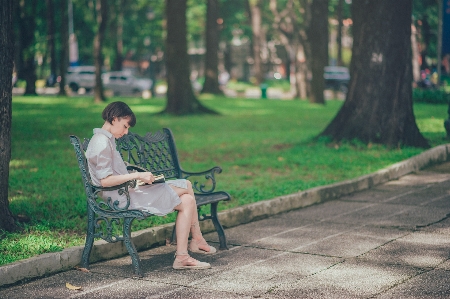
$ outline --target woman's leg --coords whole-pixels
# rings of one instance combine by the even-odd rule
[[[190,257],[187,250],[188,244],[189,233],[191,228],[192,218],[197,209],[194,197],[187,193],[179,194],[182,203],[175,207],[178,212],[176,222],[177,247],[176,256],[173,266],[174,269],[190,269],[194,268],[199,269],[203,269],[210,268],[210,264],[198,261]]]
[[[182,202],[174,208],[179,212],[176,219],[176,226],[177,248],[177,252],[182,253],[187,252],[188,241],[192,220],[192,216],[195,210],[196,212],[196,206],[194,198],[188,194],[179,195]]]
[[[194,199],[194,209],[192,210],[190,226],[190,232],[194,241],[199,249],[205,252],[216,251],[215,249],[210,247],[206,242],[202,235],[199,224],[198,219],[198,213],[195,201],[195,197],[191,182],[187,180],[187,189],[180,188],[171,186],[177,194],[181,197],[187,195]],[[178,226],[177,229],[177,245],[179,240],[178,233]]]

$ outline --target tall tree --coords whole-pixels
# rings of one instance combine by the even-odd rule
[[[104,95],[104,91],[102,79],[103,59],[103,54],[102,52],[103,48],[103,44],[106,30],[108,13],[108,0],[99,0],[96,2],[97,22],[98,27],[97,29],[97,33],[94,39],[94,64],[96,68],[95,76],[94,99],[95,102],[103,102],[106,100]]]
[[[288,55],[290,65],[288,70],[291,76],[290,77],[291,90],[295,91],[295,98],[307,98],[310,91],[309,81],[307,80],[309,72],[307,61],[311,51],[309,45],[307,30],[311,21],[310,0],[286,0],[284,5],[276,0],[270,0],[270,7],[273,17],[273,28],[277,30],[279,34],[279,38],[284,46]]]
[[[13,0],[2,0],[0,3],[0,91],[0,229],[8,231],[15,231],[17,228],[12,214],[9,209],[8,191],[9,171],[9,165],[11,157],[11,131],[12,109],[12,74],[14,57],[13,54],[14,49],[13,34]]]
[[[68,17],[67,0],[58,0],[58,6],[60,10],[60,41],[59,64],[59,71],[61,78],[59,85],[60,87],[59,91],[59,95],[63,96],[67,96],[67,92],[65,88],[66,82],[65,77],[66,79],[66,73],[69,62],[68,55],[69,55],[68,50],[69,48]]]
[[[115,44],[114,48],[115,54],[114,61],[112,67],[113,70],[117,71],[121,71],[124,58],[123,51],[124,46],[123,39],[124,14],[124,9],[128,4],[126,0],[115,0],[112,6],[114,10],[114,14],[115,16],[112,23],[112,34],[114,38]]]
[[[36,73],[35,52],[35,37],[34,39],[35,34],[38,2],[30,0],[21,0],[19,1],[15,1],[16,5],[16,22],[18,25],[18,39],[16,52],[18,56],[16,60],[16,68],[18,71],[18,78],[26,80],[25,95],[36,95],[35,83],[37,79]]]
[[[219,5],[218,0],[207,0],[207,13],[206,36],[206,43],[205,66],[205,81],[203,86],[202,93],[222,94],[223,93],[219,87],[218,76],[218,61],[219,39],[219,26],[218,22],[219,16]]]
[[[325,102],[323,91],[324,92],[325,83],[323,75],[325,66],[328,64],[328,0],[313,0],[310,7],[311,15],[311,21],[307,30],[308,40],[307,46],[309,47],[308,63],[312,74],[310,102],[324,104]]]
[[[411,26],[412,0],[399,0],[395,1],[385,0],[354,0],[352,6],[354,43],[350,68],[351,78],[347,99],[336,116],[320,135],[331,137],[334,141],[358,139],[368,143],[373,142],[395,147],[403,145],[421,147],[428,147],[427,141],[421,134],[416,124],[413,112],[412,93],[411,40]]]
[[[187,0],[166,0],[166,21],[167,27],[166,48],[165,57],[166,55],[167,83],[167,104],[165,110],[168,114],[180,115],[200,113],[216,113],[202,105],[194,95],[190,79],[190,74],[189,57],[187,51],[187,29],[186,18]]]
[[[254,61],[253,66],[253,70],[256,81],[258,85],[263,82],[263,74],[261,54],[261,47],[263,39],[262,20],[262,5],[261,0],[247,0],[252,31],[252,45],[253,59]]]
[[[55,82],[56,76],[56,69],[57,65],[56,63],[55,40],[55,21],[54,4],[54,0],[46,0],[46,6],[47,12],[46,16],[47,22],[47,44],[48,50],[50,57],[50,69],[52,84],[56,83]]]
[[[337,11],[337,15],[336,17],[338,22],[337,33],[337,65],[339,66],[343,66],[342,53],[342,35],[343,15],[343,4],[344,0],[338,0]]]

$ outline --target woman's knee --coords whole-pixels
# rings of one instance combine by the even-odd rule
[[[196,208],[196,205],[195,198],[189,194],[183,194],[180,198],[182,202],[183,206],[192,208]]]
[[[189,190],[192,189],[192,183],[188,180],[186,180],[187,185],[187,189]]]

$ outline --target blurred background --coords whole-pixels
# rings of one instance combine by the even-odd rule
[[[313,6],[313,1],[271,0],[188,0],[186,11],[179,10],[175,13],[186,16],[186,26],[187,52],[189,56],[190,78],[194,92],[223,93],[229,97],[242,96],[250,98],[307,98],[310,92],[311,60],[324,59],[325,96],[345,98],[350,77],[349,70],[353,42],[352,29],[351,0],[323,0],[322,8]],[[115,95],[128,94],[137,94],[145,98],[165,95],[167,89],[166,68],[167,6],[174,1],[140,0],[17,0],[14,23],[15,35],[15,65],[13,79],[15,94],[57,93],[62,94],[89,94],[95,87],[95,70],[101,64],[102,82],[107,94]],[[450,70],[450,4],[444,0],[413,0],[413,13],[411,17],[412,35],[414,86],[421,89],[431,89],[448,85]],[[205,87],[205,74],[209,68],[207,56],[208,49],[217,56],[212,66],[216,83]],[[316,59],[310,45],[313,41],[326,38],[328,42],[327,53]],[[321,30],[316,15],[324,16],[327,21],[327,27]],[[100,56],[95,54],[95,46],[100,37]],[[216,37],[212,44],[208,40],[208,36]]]

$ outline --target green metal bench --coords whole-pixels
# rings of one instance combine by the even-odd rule
[[[166,179],[176,178],[181,179],[189,179],[194,190],[197,207],[200,213],[200,206],[210,205],[210,211],[208,215],[199,213],[199,221],[211,219],[217,232],[220,244],[219,249],[228,249],[224,230],[218,219],[217,210],[219,201],[227,201],[231,199],[230,195],[223,191],[215,191],[216,185],[215,174],[221,173],[222,169],[217,166],[202,172],[187,172],[181,168],[173,136],[171,129],[163,128],[161,132],[147,133],[144,137],[131,132],[116,141],[117,147],[129,170],[139,170],[143,168],[155,174],[163,174]],[[131,257],[134,273],[139,276],[143,274],[140,264],[139,256],[131,238],[131,225],[134,219],[143,219],[153,215],[140,210],[129,210],[130,201],[128,189],[136,187],[136,181],[129,181],[117,186],[109,187],[96,186],[92,184],[85,156],[85,152],[90,139],[85,139],[82,143],[77,136],[71,135],[70,140],[74,147],[80,170],[87,199],[88,226],[85,246],[82,254],[81,267],[89,269],[89,258],[95,238],[100,238],[108,242],[114,242],[123,241]],[[114,202],[109,198],[106,202],[96,194],[102,191],[109,191],[116,190],[126,195],[127,203],[125,207],[118,207],[118,201]],[[175,227],[172,234],[172,243],[176,240]],[[118,225],[122,230],[122,235],[117,234]]]

